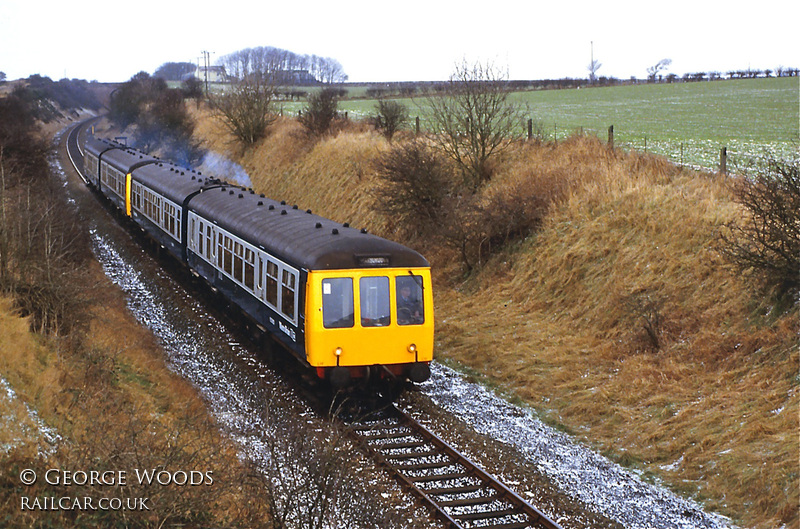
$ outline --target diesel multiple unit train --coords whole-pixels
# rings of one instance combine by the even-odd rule
[[[89,136],[84,145],[84,173],[89,183],[166,250],[205,281],[266,332],[270,334],[316,374],[338,388],[369,380],[381,384],[409,380],[420,383],[430,376],[429,364],[433,354],[433,301],[429,263],[417,252],[388,240],[268,198],[249,189],[209,177],[137,151],[119,143]]]

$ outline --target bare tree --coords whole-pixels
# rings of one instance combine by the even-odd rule
[[[291,84],[295,78],[294,74],[300,72],[306,72],[318,82],[325,83],[333,83],[344,82],[348,78],[339,62],[332,58],[313,55],[300,55],[287,50],[267,46],[265,47],[247,48],[222,57],[219,62],[225,66],[227,72],[235,78],[242,80],[253,75],[257,75],[270,80],[275,84]]]
[[[313,72],[315,76],[321,82],[329,84],[338,83],[347,81],[348,77],[344,72],[342,65],[337,60],[326,57],[323,58],[314,56],[314,67]]]
[[[271,108],[275,95],[275,86],[264,76],[256,74],[247,76],[233,85],[227,93],[209,96],[214,111],[228,130],[233,134],[236,139],[246,146],[254,144],[266,135],[267,127],[277,119]]]
[[[432,95],[427,98],[431,119],[434,129],[432,139],[442,152],[453,159],[462,174],[465,185],[474,190],[491,177],[490,160],[501,152],[513,139],[521,137],[524,117],[520,108],[509,100],[510,90],[506,75],[490,64],[468,64],[464,60],[451,76],[442,95]]]
[[[594,84],[597,78],[597,72],[602,65],[600,62],[594,59],[593,46],[593,41],[591,44],[591,59],[590,63],[587,68],[590,74],[589,77],[590,84]]]
[[[655,81],[658,74],[662,71],[667,69],[671,65],[672,61],[671,59],[663,59],[659,61],[659,62],[652,66],[647,68],[648,77],[651,81]]]

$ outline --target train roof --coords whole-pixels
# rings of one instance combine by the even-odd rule
[[[158,159],[128,147],[120,143],[94,137],[91,137],[86,140],[85,146],[86,150],[99,157],[102,153],[102,159],[120,171],[127,173],[132,167],[141,164],[158,162]]]
[[[144,165],[134,169],[132,173],[134,181],[139,182],[156,192],[182,206],[184,200],[190,195],[205,187],[219,182],[218,180],[204,178],[194,171],[166,162],[160,162]]]
[[[204,191],[191,200],[189,208],[202,217],[214,220],[217,224],[244,239],[301,267],[311,270],[327,270],[372,267],[429,267],[427,260],[417,252],[400,244],[330,220],[293,206],[267,198],[250,190],[236,186],[224,186]]]
[[[103,159],[125,173],[131,172],[134,179],[181,206],[186,198],[194,194],[189,203],[189,209],[245,240],[301,268],[312,270],[327,270],[372,267],[430,267],[428,261],[417,252],[400,244],[330,220],[293,206],[256,194],[253,190],[230,184],[142,153],[119,143],[90,136],[86,141],[85,148],[96,155],[103,153]]]

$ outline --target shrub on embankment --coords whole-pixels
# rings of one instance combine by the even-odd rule
[[[540,416],[570,431],[617,460],[630,465],[752,528],[798,523],[798,388],[797,307],[780,307],[718,253],[719,230],[744,216],[726,177],[680,169],[657,157],[609,150],[595,138],[575,137],[563,143],[516,144],[493,168],[491,180],[476,194],[474,204],[488,211],[512,211],[520,196],[539,199],[545,207],[531,210],[541,216],[521,230],[490,245],[473,245],[471,272],[466,276],[463,255],[431,231],[412,229],[387,216],[378,199],[380,160],[407,136],[390,144],[376,132],[361,129],[309,141],[293,120],[281,120],[263,141],[240,156],[228,153],[248,170],[256,190],[419,248],[433,263],[436,283],[437,357],[465,365],[538,411]],[[227,151],[227,139],[210,120],[200,119],[196,130],[211,149]],[[474,225],[485,228],[490,219],[483,217]]]

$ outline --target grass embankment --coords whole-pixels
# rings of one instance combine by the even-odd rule
[[[597,139],[574,137],[563,143],[519,146],[499,165],[486,194],[532,184],[543,177],[563,180],[568,191],[552,208],[539,232],[508,246],[467,279],[460,275],[456,255],[425,240],[403,241],[422,250],[433,263],[435,273],[438,359],[460,364],[536,410],[543,418],[568,430],[598,449],[749,527],[771,527],[798,522],[798,308],[778,314],[751,285],[750,277],[736,273],[715,251],[719,227],[743,215],[723,177],[682,170],[656,157],[609,151]],[[256,190],[397,240],[393,227],[375,208],[373,160],[390,147],[382,137],[369,131],[346,132],[314,142],[304,137],[295,121],[280,121],[265,140],[242,155],[230,151],[230,141],[213,121],[201,115],[196,132],[209,148],[225,153],[247,168]]]
[[[0,498],[0,515],[6,527],[158,527],[176,524],[186,527],[213,526],[251,526],[266,520],[262,501],[252,501],[257,493],[231,442],[223,435],[194,387],[168,370],[153,335],[137,323],[127,310],[122,294],[107,280],[96,262],[91,262],[91,275],[100,283],[91,295],[90,322],[83,337],[74,334],[67,340],[30,333],[28,319],[16,316],[11,299],[0,298],[0,335],[2,339],[0,373],[17,395],[0,399]],[[199,486],[171,484],[167,473],[161,476],[163,483],[140,483],[136,471],[177,473],[178,484],[186,476],[200,482],[198,472],[204,477]],[[56,449],[43,439],[29,410],[36,410],[37,417],[60,437]],[[108,484],[82,487],[80,473],[100,472]],[[49,474],[50,483],[59,478],[60,484],[48,484],[45,479],[48,468],[75,474],[75,484],[64,483],[67,474]],[[22,485],[21,471],[33,468],[38,478],[34,486]]]

